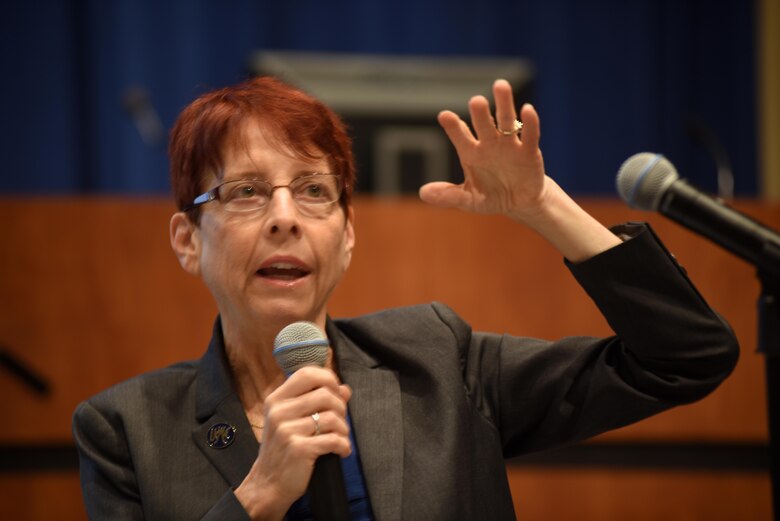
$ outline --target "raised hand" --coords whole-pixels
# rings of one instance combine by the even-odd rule
[[[457,114],[446,110],[439,114],[439,122],[456,149],[464,172],[464,183],[459,185],[443,182],[425,184],[420,190],[420,196],[424,201],[438,206],[459,208],[468,211],[483,213],[500,213],[525,221],[525,214],[533,214],[544,202],[546,186],[550,180],[545,176],[542,154],[539,148],[540,128],[538,115],[531,105],[525,104],[521,111],[522,129],[520,133],[507,135],[498,129],[512,131],[517,117],[510,84],[504,80],[497,80],[493,86],[497,117],[492,116],[488,100],[483,96],[475,96],[468,102],[473,130]]]
[[[531,105],[526,104],[521,108],[522,131],[516,136],[510,132],[514,127],[516,116],[511,87],[505,80],[498,80],[492,85],[496,108],[495,120],[491,112],[489,103],[484,96],[475,96],[468,102],[473,130],[452,111],[444,111],[439,114],[439,122],[456,149],[464,172],[464,183],[459,185],[443,182],[428,183],[420,188],[420,198],[429,203],[444,207],[453,207],[473,212],[503,214],[530,227],[546,239],[571,261],[580,262],[620,243],[619,239],[576,204],[545,172],[542,155],[539,145],[540,135],[539,116]]]

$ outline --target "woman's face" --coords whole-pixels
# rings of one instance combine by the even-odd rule
[[[322,215],[310,216],[301,213],[288,188],[277,188],[266,208],[248,213],[230,213],[217,201],[203,205],[200,226],[192,228],[192,259],[188,262],[179,255],[185,269],[202,277],[215,299],[225,328],[256,328],[258,323],[268,327],[279,328],[297,320],[310,320],[324,328],[327,300],[349,265],[354,244],[354,234],[351,208],[347,215],[338,202],[329,205]],[[227,146],[223,153],[224,175],[222,179],[211,177],[206,180],[205,190],[224,182],[244,178],[259,177],[274,185],[286,185],[299,176],[313,172],[331,173],[326,157],[313,163],[296,158],[287,150],[266,139],[260,126],[249,122],[243,129],[243,138]]]

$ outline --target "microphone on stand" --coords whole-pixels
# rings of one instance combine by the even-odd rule
[[[780,234],[762,224],[698,190],[680,178],[674,166],[661,154],[642,152],[631,157],[620,167],[616,180],[617,190],[621,197],[630,207],[643,210],[657,211],[682,225],[707,238],[752,264],[765,273],[780,277]]]
[[[287,376],[305,366],[312,365],[324,367],[329,352],[329,343],[323,332],[314,323],[302,321],[290,324],[281,330],[275,339],[273,354],[277,362]],[[308,489],[312,514],[316,521],[346,521],[350,519],[346,490],[340,458],[337,454],[331,453],[319,457],[316,461]]]

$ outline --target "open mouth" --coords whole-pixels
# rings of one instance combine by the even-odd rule
[[[309,274],[309,271],[302,267],[289,263],[275,263],[257,270],[257,274],[262,277],[272,279],[286,281],[291,281],[299,279]]]

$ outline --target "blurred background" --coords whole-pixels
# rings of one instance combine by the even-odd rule
[[[77,402],[131,375],[203,353],[215,311],[202,285],[181,273],[167,243],[167,221],[171,213],[166,152],[167,133],[181,109],[203,92],[258,74],[276,74],[322,98],[344,117],[352,130],[358,162],[358,247],[354,266],[333,299],[332,315],[348,315],[434,299],[448,302],[477,328],[550,338],[571,334],[610,334],[594,307],[564,273],[558,256],[532,235],[492,217],[470,218],[422,207],[412,195],[423,181],[459,178],[457,162],[434,117],[443,108],[464,113],[469,96],[489,93],[494,77],[511,80],[519,103],[533,102],[542,118],[542,144],[548,174],[607,224],[634,218],[653,222],[709,301],[734,325],[744,349],[736,375],[704,401],[584,445],[509,463],[508,470],[520,519],[770,519],[763,359],[755,352],[757,283],[752,268],[659,216],[630,211],[615,196],[614,177],[623,160],[640,151],[663,152],[687,180],[778,229],[780,221],[780,8],[774,0],[576,0],[384,1],[39,0],[5,5],[0,20],[0,125],[0,217],[6,232],[0,250],[0,412],[7,423],[0,435],[0,518],[84,519],[69,419]],[[513,236],[499,259],[484,274],[484,258]],[[473,296],[485,291],[498,296],[489,310]],[[525,295],[550,294],[558,297],[517,303]]]
[[[616,169],[629,155],[642,150],[662,151],[692,182],[711,191],[716,187],[712,155],[701,139],[709,133],[723,143],[733,165],[736,193],[754,195],[760,188],[757,155],[757,24],[760,15],[754,2],[744,0],[530,1],[521,0],[360,2],[355,0],[277,2],[241,0],[218,2],[203,0],[129,1],[43,0],[6,5],[0,25],[3,104],[2,108],[4,165],[0,191],[13,194],[70,193],[167,194],[166,133],[181,109],[203,91],[240,81],[253,69],[252,56],[262,50],[373,54],[447,59],[453,57],[522,59],[530,64],[532,88],[527,94],[542,116],[547,168],[569,192],[612,195]],[[452,106],[442,102],[436,109],[463,109],[467,98]],[[489,94],[490,80],[470,94]],[[157,118],[144,129],[143,117]]]

